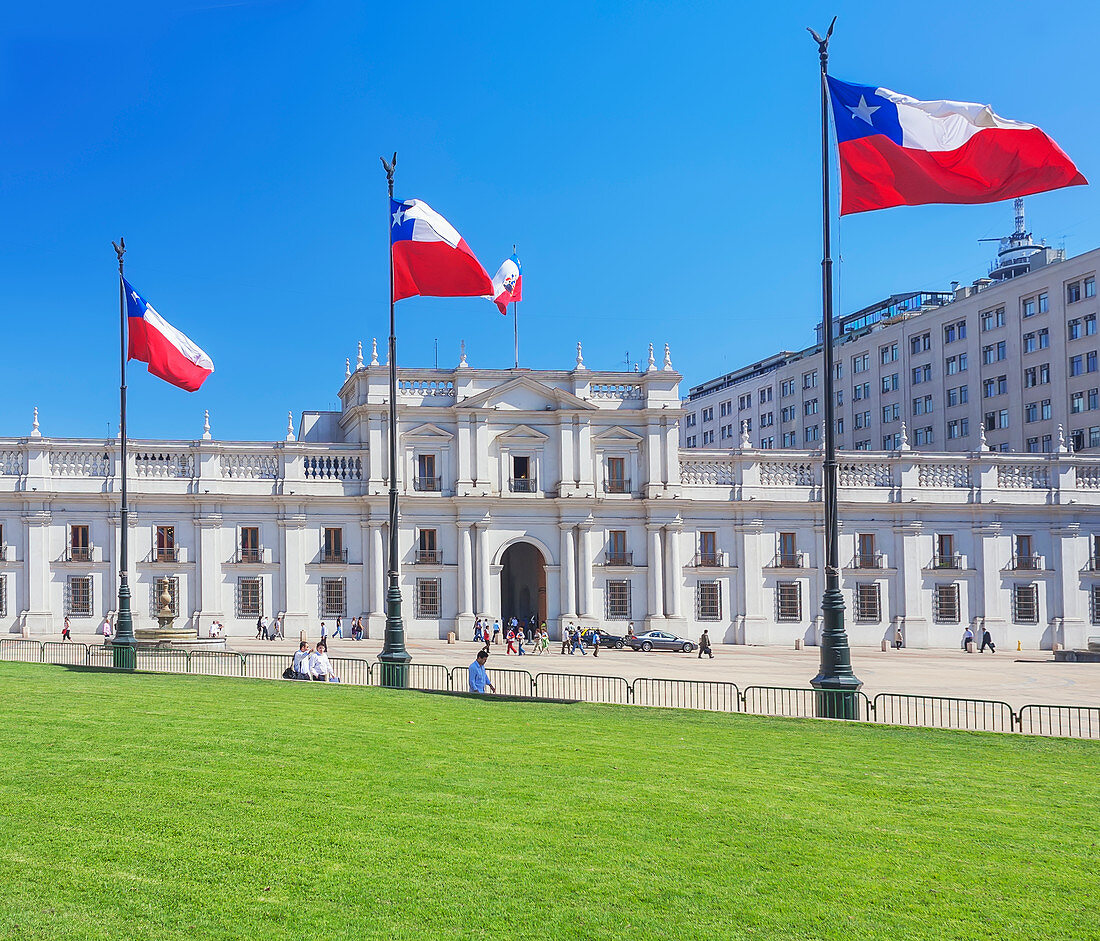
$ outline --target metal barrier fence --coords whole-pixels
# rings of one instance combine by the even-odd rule
[[[873,700],[875,719],[879,722],[898,725],[988,731],[1013,731],[1014,715],[1010,705],[1000,701],[995,701],[894,693],[879,693]]]
[[[765,686],[750,686],[745,688],[742,697],[743,710],[748,713],[771,716],[813,718],[841,718],[859,721],[870,721],[875,708],[868,697],[860,691],[849,692],[826,690]],[[848,702],[854,705],[854,713],[849,713],[847,708]]]
[[[726,712],[737,712],[741,710],[741,696],[736,684],[729,682],[647,678],[637,678],[632,685],[632,700],[637,705],[657,706]]]
[[[1029,704],[1022,706],[1017,718],[1017,729],[1026,734],[1096,739],[1100,739],[1100,707],[1033,704]]]
[[[630,681],[616,676],[541,672],[534,677],[526,670],[489,668],[487,672],[499,695],[579,700],[588,702],[658,706],[785,717],[838,717],[903,726],[1033,734],[1100,740],[1100,706],[1027,704],[1016,715],[1009,704],[1002,701],[881,692],[872,700],[860,691],[852,693],[789,687],[749,686],[742,691],[732,682],[645,678]],[[153,672],[278,679],[293,660],[289,655],[198,650],[143,649],[136,651],[136,669]],[[0,661],[114,668],[112,647],[71,642],[41,642],[24,639],[0,639]],[[468,689],[467,667],[414,663],[407,666],[408,689],[440,691]],[[343,683],[350,685],[380,685],[382,664],[354,658],[334,658],[332,663]],[[845,714],[843,705],[854,702],[855,714]]]
[[[590,702],[626,704],[631,701],[631,685],[622,677],[605,675],[563,674],[541,672],[534,677],[534,686],[538,696],[547,698],[580,700]]]

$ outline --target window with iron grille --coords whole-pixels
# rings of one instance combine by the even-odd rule
[[[1091,624],[1100,624],[1100,585],[1092,585],[1090,592],[1090,602]],[[2,608],[3,603],[2,582],[0,580],[0,615],[4,614],[6,610]]]
[[[151,595],[150,602],[150,615],[155,618],[161,607],[160,596],[167,580],[170,599],[170,608],[174,617],[179,617],[179,607],[178,603],[179,593],[179,578],[173,576],[166,579],[160,577],[154,578],[150,588]]]
[[[776,587],[777,607],[777,621],[802,621],[801,585],[798,581],[792,582],[778,582]]]
[[[880,586],[876,581],[872,583],[857,583],[855,595],[855,621],[876,622],[881,620]]]
[[[631,619],[631,593],[629,580],[607,580],[606,585],[606,619],[610,621],[622,621]]]
[[[1034,584],[1028,585],[1014,585],[1013,590],[1013,622],[1021,624],[1038,624],[1038,587]]]
[[[65,614],[70,617],[91,617],[93,613],[93,589],[91,576],[76,576],[68,578],[67,585]]]
[[[237,617],[242,618],[257,618],[263,615],[262,594],[262,583],[260,577],[242,577],[237,580]]]
[[[321,578],[321,618],[346,617],[346,579],[341,577]]]
[[[441,615],[441,601],[440,580],[433,578],[419,578],[416,582],[416,607],[415,618],[420,619],[439,619]]]
[[[7,575],[0,575],[0,617],[7,617]]]
[[[937,584],[934,589],[933,600],[933,619],[935,623],[958,624],[960,619],[959,585],[954,584]]]
[[[719,581],[698,583],[696,596],[697,620],[702,621],[718,621],[722,619],[721,588]]]

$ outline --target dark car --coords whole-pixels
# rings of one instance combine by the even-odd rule
[[[592,647],[594,642],[593,635],[598,633],[600,641],[600,646],[606,648],[624,649],[625,643],[625,638],[621,636],[611,634],[601,629],[586,629],[582,634],[582,641],[586,647]]]
[[[690,653],[695,649],[695,643],[667,632],[656,630],[627,637],[626,641],[634,651],[666,650]]]

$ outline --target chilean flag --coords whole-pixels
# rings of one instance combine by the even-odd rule
[[[1001,118],[989,106],[948,100],[920,101],[888,89],[846,83],[829,76],[828,81],[841,161],[841,215],[898,206],[934,203],[988,203],[1088,182],[1066,154],[1037,126]]]
[[[126,293],[128,340],[128,358],[147,363],[149,373],[190,392],[196,391],[215,369],[209,356],[184,334],[166,322],[151,305],[135,291],[128,281],[122,279]]]
[[[401,202],[391,199],[391,247],[394,301],[417,295],[444,297],[469,296],[484,296],[494,290],[490,278],[465,241],[450,223],[421,200],[415,199]]]
[[[492,279],[492,294],[487,296],[497,305],[502,315],[506,315],[508,303],[522,301],[522,275],[521,268],[517,255],[513,254],[510,258],[504,261]]]

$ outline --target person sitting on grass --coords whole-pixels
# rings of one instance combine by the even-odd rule
[[[308,663],[310,652],[308,644],[304,641],[302,641],[298,650],[294,655],[292,667],[296,679],[306,680],[310,679]]]
[[[495,687],[489,680],[485,667],[488,655],[487,649],[480,649],[477,654],[475,660],[471,663],[468,673],[469,692],[483,694],[487,686],[495,694]]]

